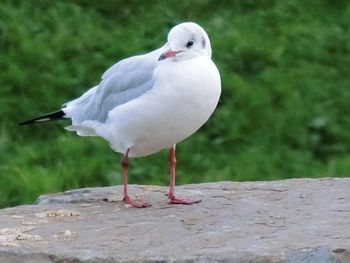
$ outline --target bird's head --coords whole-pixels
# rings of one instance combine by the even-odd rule
[[[171,29],[168,35],[168,41],[165,47],[166,49],[159,58],[159,60],[163,60],[171,58],[172,60],[176,61],[188,59],[199,56],[206,56],[211,57],[211,48],[210,41],[207,34],[204,29],[195,23],[191,22],[185,22],[187,23],[182,23],[176,26]]]

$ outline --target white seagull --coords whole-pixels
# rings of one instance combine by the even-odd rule
[[[216,107],[221,93],[221,83],[219,71],[211,59],[212,54],[210,41],[204,29],[197,24],[192,22],[180,23],[171,29],[168,35],[166,44],[160,48],[147,54],[135,56],[122,60],[111,67],[103,74],[101,82],[90,89],[80,97],[64,104],[60,110],[20,123],[20,125],[42,122],[67,118],[71,119],[72,124],[65,129],[76,132],[79,136],[99,136],[108,141],[114,151],[124,154],[122,162],[122,169],[124,189],[124,202],[138,208],[150,206],[147,203],[135,200],[130,197],[127,190],[128,157],[140,157],[152,154],[166,148],[170,148],[170,190],[168,194],[169,203],[176,204],[192,204],[202,201],[175,197],[174,191],[175,183],[175,145],[197,131],[208,119]]]

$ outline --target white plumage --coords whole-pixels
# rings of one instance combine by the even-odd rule
[[[66,128],[71,131],[75,131],[82,136],[100,136],[110,142],[111,146],[115,151],[123,153],[130,149],[129,156],[134,157],[149,155],[179,142],[191,135],[205,123],[214,110],[218,102],[221,88],[219,72],[211,59],[211,49],[209,40],[204,30],[194,23],[184,23],[177,26],[170,31],[168,38],[168,43],[159,49],[147,54],[133,57],[120,61],[105,72],[99,85],[89,90],[81,97],[66,104],[63,110],[68,118],[72,118],[72,125]],[[169,48],[173,50],[184,50],[174,57],[158,61],[159,57]],[[195,42],[191,47],[187,48],[186,44],[191,40]]]

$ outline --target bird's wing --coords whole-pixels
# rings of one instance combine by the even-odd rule
[[[147,54],[132,57],[122,60],[111,67],[103,74],[102,79],[99,85],[92,88],[85,93],[79,98],[65,104],[63,110],[66,114],[69,117],[73,120],[73,124],[81,122],[85,120],[94,120],[102,122],[105,121],[110,111],[119,105],[126,103],[140,96],[152,88],[154,83],[153,76],[153,72],[157,64],[159,57],[164,50],[164,47],[161,48]]]

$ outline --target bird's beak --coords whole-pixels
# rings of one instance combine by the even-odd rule
[[[173,51],[169,49],[169,50],[166,51],[162,54],[161,55],[158,60],[159,61],[164,60],[171,57],[175,57],[178,52]]]

